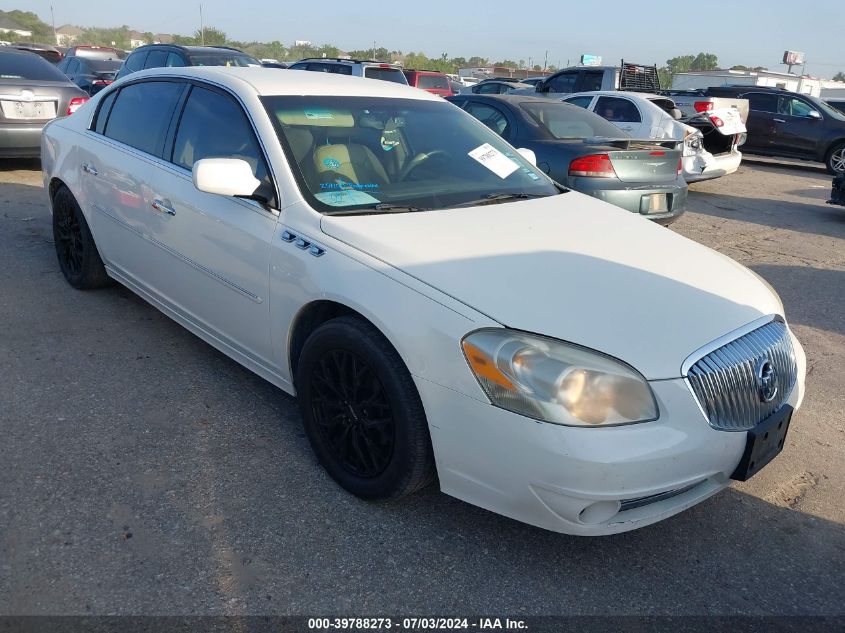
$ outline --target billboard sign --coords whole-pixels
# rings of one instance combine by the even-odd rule
[[[585,54],[581,56],[581,65],[588,66],[597,66],[601,65],[602,61],[602,57],[601,56]]]
[[[783,57],[783,64],[792,65],[801,65],[805,63],[805,53],[796,51],[785,51]]]

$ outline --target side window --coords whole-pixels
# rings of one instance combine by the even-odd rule
[[[613,122],[632,122],[637,123],[641,122],[641,116],[635,104],[626,99],[614,97],[603,97],[599,97],[594,111],[607,120]]]
[[[166,67],[183,67],[186,65],[184,59],[179,55],[172,52],[168,54],[166,61]]]
[[[96,133],[103,134],[110,111],[117,95],[118,91],[114,90],[103,99],[102,100],[96,115],[95,123],[93,128]]]
[[[585,92],[590,91],[597,91],[602,89],[602,83],[604,72],[602,71],[582,71],[578,83],[577,90]]]
[[[507,118],[501,111],[494,107],[485,104],[469,102],[466,106],[465,110],[489,128],[501,136],[507,138],[510,131],[510,127]]]
[[[477,90],[474,91],[478,94],[499,94],[500,90],[500,84],[493,82],[483,83],[477,86]]]
[[[749,109],[755,111],[771,113],[776,113],[778,108],[778,103],[779,97],[773,94],[759,93],[751,93],[744,96],[749,100]]]
[[[129,85],[121,89],[109,116],[105,131],[106,136],[153,155],[161,157],[164,142],[174,109],[185,85],[178,82],[150,81]]]
[[[154,50],[149,53],[145,63],[144,68],[156,68],[165,67],[168,56],[168,52],[163,50]]]
[[[307,64],[303,63],[299,63],[291,65],[287,68],[290,70],[307,70]]]
[[[134,53],[129,56],[124,65],[124,69],[129,73],[138,71],[142,69],[147,56],[147,52],[142,52],[138,53]]]
[[[67,57],[57,64],[56,65],[57,69],[66,74],[68,73],[67,69],[72,58],[67,58]]]
[[[779,102],[779,113],[799,117],[809,117],[809,113],[815,109],[804,101],[800,99],[789,97],[780,97]]]
[[[241,106],[230,96],[195,86],[191,91],[182,114],[174,144],[172,162],[190,171],[196,161],[206,158],[239,158],[249,163],[257,179],[262,183],[258,190],[269,200],[273,197],[273,191],[268,169],[252,128]],[[225,121],[226,125],[220,125],[220,121]]]
[[[578,72],[571,72],[569,73],[563,73],[555,76],[550,79],[547,84],[549,88],[547,92],[558,93],[571,93],[575,91],[575,84],[578,76]]]
[[[79,62],[76,58],[71,58],[69,63],[68,63],[66,68],[65,73],[69,75],[79,73]]]
[[[592,101],[592,96],[581,96],[569,99],[565,99],[564,102],[586,109],[588,109],[590,104]]]

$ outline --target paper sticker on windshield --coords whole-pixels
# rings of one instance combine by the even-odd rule
[[[324,109],[309,109],[303,111],[307,119],[315,120],[326,119],[333,119],[334,117],[331,111]]]
[[[469,152],[468,155],[501,178],[505,178],[518,169],[518,164],[489,144],[486,143]]]
[[[358,190],[343,189],[343,190],[316,193],[314,197],[318,200],[328,205],[339,207],[378,203],[378,199],[362,191]]]

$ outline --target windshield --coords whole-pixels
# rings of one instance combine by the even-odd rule
[[[369,212],[440,209],[474,202],[493,203],[486,198],[500,194],[514,194],[520,197],[556,195],[560,191],[550,180],[486,127],[450,103],[424,100],[366,97],[312,96],[273,96],[262,98],[291,163],[302,193],[314,208],[325,213]]]
[[[829,103],[821,99],[814,98],[810,100],[817,105],[823,112],[833,118],[841,121],[845,121],[845,114],[841,111]]]
[[[33,53],[0,53],[0,80],[13,80],[54,81],[68,83],[67,77],[48,61]]]
[[[387,68],[375,66],[366,66],[364,69],[364,76],[367,78],[394,82],[403,84],[407,84],[407,81],[402,71],[397,68]]]
[[[261,66],[261,63],[256,59],[242,53],[222,50],[213,52],[194,53],[188,54],[192,66],[217,66],[236,67]]]
[[[626,133],[600,116],[571,104],[555,102],[544,103],[530,102],[523,102],[518,105],[525,111],[543,128],[554,138],[558,139],[579,138],[593,138],[597,137],[618,139],[629,137]]]

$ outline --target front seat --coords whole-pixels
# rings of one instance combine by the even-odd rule
[[[311,190],[315,190],[318,176],[314,168],[313,154],[314,144],[313,135],[307,128],[299,127],[285,127],[283,131],[292,152],[295,160],[305,179],[306,183]]]
[[[372,151],[366,145],[352,144],[336,144],[319,146],[314,153],[314,159],[315,167],[322,182],[332,182],[338,178],[360,185],[384,185],[389,183],[389,179],[383,165]]]

